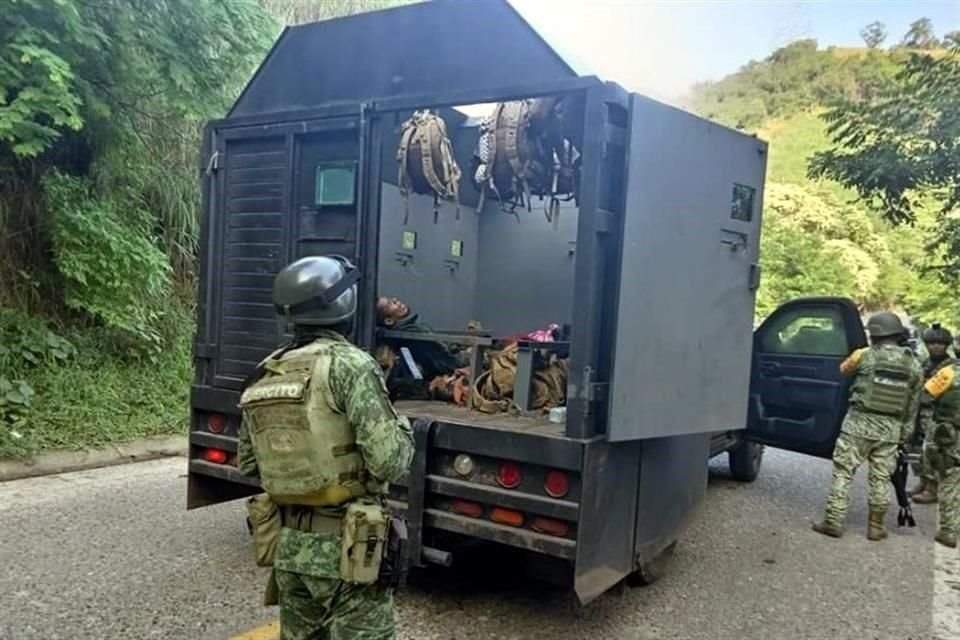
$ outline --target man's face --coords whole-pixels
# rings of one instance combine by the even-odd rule
[[[938,358],[944,356],[946,352],[947,346],[946,344],[935,342],[924,342],[927,350],[931,357]]]
[[[396,298],[379,297],[377,304],[377,312],[379,317],[384,320],[399,320],[409,316],[409,308],[402,301]]]

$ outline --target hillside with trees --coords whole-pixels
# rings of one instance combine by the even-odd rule
[[[44,448],[96,445],[148,435],[183,432],[188,414],[199,215],[199,134],[204,121],[224,114],[283,26],[381,8],[410,0],[262,0],[258,2],[0,0],[0,456],[28,456]],[[959,140],[956,71],[958,33],[937,37],[929,21],[917,20],[897,45],[886,50],[887,30],[878,22],[864,27],[865,49],[819,49],[813,40],[794,43],[718,82],[697,87],[692,103],[699,113],[771,140],[763,242],[764,281],[757,311],[762,316],[782,301],[799,295],[842,294],[854,297],[867,309],[897,305],[923,321],[960,318],[956,284],[960,232],[956,220],[957,158],[948,144]],[[870,143],[889,131],[899,153]],[[893,175],[888,183],[861,180],[864,175]],[[891,105],[910,105],[905,121]]]
[[[848,295],[866,310],[894,307],[910,315],[920,324],[940,320],[951,326],[960,323],[960,301],[956,295],[960,262],[958,193],[960,174],[960,56],[957,31],[938,39],[928,19],[919,19],[897,44],[885,50],[886,26],[875,22],[863,28],[864,49],[819,48],[814,40],[799,40],[719,81],[696,86],[691,98],[691,108],[710,119],[756,134],[770,142],[762,244],[764,279],[759,296],[758,315],[763,316],[784,300],[800,295]]]
[[[200,129],[206,120],[223,116],[284,26],[386,7],[409,0],[263,0],[259,2],[195,2],[191,0],[100,2],[76,0],[0,0],[0,419],[0,456],[28,456],[40,448],[100,444],[149,435],[184,431],[187,418],[194,322],[195,266],[199,228]]]

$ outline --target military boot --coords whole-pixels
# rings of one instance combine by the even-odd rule
[[[912,497],[914,503],[921,504],[933,504],[938,502],[938,486],[937,482],[927,482],[924,491]]]
[[[871,541],[878,541],[886,539],[889,536],[884,524],[885,511],[871,509],[869,512],[869,518],[867,535],[867,539]]]
[[[835,525],[824,519],[823,521],[814,523],[811,528],[816,532],[828,536],[836,538],[841,538],[843,534],[843,530],[842,527]]]
[[[908,491],[908,495],[912,497],[920,494],[925,492],[927,488],[927,480],[923,478],[920,478],[916,485]]]
[[[957,535],[943,531],[939,531],[934,538],[935,541],[950,548],[955,548],[958,546]]]

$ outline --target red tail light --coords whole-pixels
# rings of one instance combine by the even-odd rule
[[[207,461],[218,464],[222,464],[226,463],[228,456],[227,452],[223,450],[214,448],[208,448],[203,451],[202,458]]]
[[[559,471],[553,470],[547,473],[545,481],[544,488],[547,494],[554,498],[560,498],[566,495],[569,490],[569,485],[566,473]]]
[[[569,531],[569,526],[567,523],[557,520],[546,518],[538,517],[534,519],[531,527],[534,531],[560,537],[566,536]]]
[[[522,478],[520,468],[516,463],[510,462],[504,462],[499,465],[496,477],[497,481],[502,487],[510,489],[517,487],[520,483]]]
[[[522,513],[518,511],[496,507],[491,510],[490,519],[498,523],[515,527],[519,527],[523,525],[524,517]]]
[[[226,418],[221,414],[210,414],[207,420],[207,427],[210,432],[217,434],[222,433],[226,427]]]
[[[483,510],[481,505],[477,503],[458,499],[454,499],[451,504],[451,507],[454,512],[472,518],[478,518],[482,516]]]

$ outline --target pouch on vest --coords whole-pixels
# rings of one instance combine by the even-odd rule
[[[340,569],[341,579],[348,583],[371,584],[378,580],[386,542],[389,516],[384,508],[377,504],[365,504],[354,502],[348,505],[344,522]]]
[[[282,525],[280,513],[276,504],[265,494],[260,494],[247,499],[246,506],[248,516],[247,520],[253,541],[255,560],[258,567],[272,567],[275,561],[277,545]]]
[[[861,399],[863,409],[872,413],[894,416],[903,416],[910,396],[910,378],[908,373],[899,369],[878,366],[869,374],[870,378]]]

